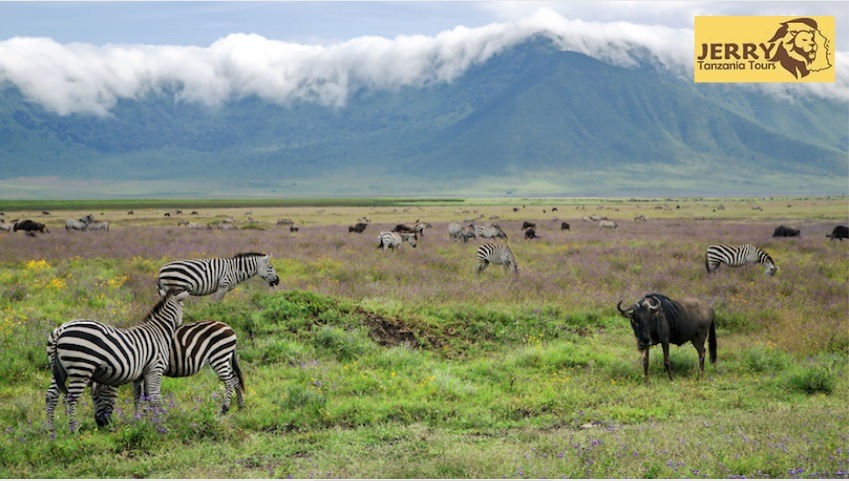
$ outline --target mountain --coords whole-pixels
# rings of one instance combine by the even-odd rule
[[[536,38],[501,52],[452,81],[386,91],[362,88],[351,93],[345,106],[330,107],[303,101],[283,106],[255,97],[235,99],[217,108],[181,100],[177,87],[118,102],[106,117],[83,114],[57,115],[26,99],[12,84],[0,89],[0,198],[46,197],[187,196],[226,197],[259,196],[454,195],[734,195],[846,193],[849,180],[849,110],[846,103],[808,96],[789,100],[741,85],[698,84],[647,64],[623,69],[578,53],[558,50],[545,38]]]

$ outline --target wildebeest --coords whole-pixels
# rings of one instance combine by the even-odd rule
[[[562,230],[570,230],[570,226],[569,223],[565,222],[562,222],[560,228]]]
[[[841,242],[845,238],[849,239],[849,227],[841,225],[837,225],[839,226],[835,226],[831,234],[828,234],[825,236],[833,240],[834,239],[839,239]]]
[[[27,219],[27,220],[20,221],[14,224],[13,231],[16,232],[20,230],[24,231],[28,234],[34,234],[34,232],[49,233],[49,231],[44,224]]]
[[[361,233],[367,228],[368,224],[361,222],[359,222],[353,226],[349,226],[348,229],[349,234],[350,232]]]
[[[650,347],[659,343],[662,345],[665,370],[672,381],[669,356],[669,343],[680,346],[687,342],[692,342],[698,353],[699,359],[699,376],[704,374],[704,341],[708,339],[711,363],[716,363],[717,355],[717,345],[713,307],[696,298],[686,298],[676,301],[657,293],[647,295],[627,309],[622,309],[620,300],[617,307],[622,316],[630,320],[637,342],[637,347],[643,354],[644,379],[648,381],[649,351]]]
[[[524,221],[521,228],[523,230],[525,230],[529,228],[536,228],[536,224],[531,222],[525,221]]]
[[[800,231],[798,228],[783,226],[785,225],[781,225],[776,227],[773,234],[773,237],[800,237]]]
[[[540,237],[536,235],[536,231],[533,227],[526,229],[524,236],[525,239],[535,239],[540,238]]]

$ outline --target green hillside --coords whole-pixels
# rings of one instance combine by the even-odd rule
[[[613,66],[577,53],[556,51],[546,40],[533,40],[498,55],[449,84],[437,83],[390,92],[360,89],[340,108],[303,102],[284,106],[253,98],[236,99],[217,109],[179,100],[177,90],[157,92],[139,100],[121,100],[106,118],[79,114],[58,116],[25,99],[11,85],[0,91],[0,184],[6,197],[45,196],[62,183],[65,195],[92,194],[85,181],[104,180],[95,191],[104,196],[120,196],[130,188],[149,195],[180,194],[180,188],[165,187],[164,181],[197,183],[183,194],[205,196],[205,188],[232,195],[462,195],[515,194],[600,195],[654,193],[710,195],[719,194],[844,193],[849,176],[849,117],[845,104],[807,97],[788,102],[746,86],[699,84],[647,66],[629,69]],[[41,189],[16,190],[14,178],[56,177]],[[78,188],[68,187],[67,179],[83,180]]]

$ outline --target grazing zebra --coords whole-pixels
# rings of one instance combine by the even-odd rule
[[[196,374],[207,364],[216,372],[220,380],[224,382],[226,390],[221,414],[229,412],[233,390],[235,390],[239,409],[244,408],[244,382],[235,351],[237,339],[234,330],[225,323],[213,321],[201,321],[196,323],[181,326],[177,328],[169,345],[169,360],[164,375],[168,377],[187,377]],[[92,393],[97,421],[109,423],[117,395],[117,387],[93,383]],[[139,402],[144,384],[140,382],[134,390],[135,401]]]
[[[408,242],[414,249],[416,246],[417,235],[414,233],[406,233],[388,232],[384,231],[379,233],[378,238],[378,248],[382,249],[385,252],[387,248],[397,250],[404,241]]]
[[[93,222],[89,224],[88,225],[86,229],[88,231],[93,231],[102,230],[107,231],[109,230],[108,225],[108,221],[104,221],[100,222]]]
[[[501,238],[508,239],[506,233],[502,230],[498,224],[494,224],[490,225],[474,225],[474,232],[477,237],[488,239],[495,238]]]
[[[47,339],[47,356],[51,363],[52,379],[45,398],[48,429],[54,433],[54,411],[61,393],[65,394],[65,405],[71,431],[76,431],[74,414],[79,397],[87,385],[92,382],[115,387],[123,384],[144,382],[146,395],[153,403],[159,403],[161,379],[168,365],[168,345],[176,330],[182,323],[183,301],[189,294],[185,291],[170,291],[154,306],[141,325],[125,329],[116,328],[91,320],[72,320],[56,328]],[[106,423],[108,419],[98,417],[97,424]]]
[[[509,247],[505,245],[487,243],[481,245],[477,250],[477,256],[479,261],[476,272],[479,273],[488,267],[490,263],[497,265],[503,265],[506,270],[511,270],[514,274],[518,275],[518,267],[514,255]]]
[[[450,222],[447,227],[450,239],[454,240],[458,239],[461,233],[464,229],[462,225],[456,222]]]
[[[731,267],[736,267],[748,264],[762,264],[765,268],[765,274],[772,276],[779,270],[770,255],[756,246],[751,244],[739,245],[715,244],[708,247],[705,254],[705,263],[708,275],[718,269],[719,265],[723,263]]]
[[[69,219],[66,220],[65,225],[66,231],[73,230],[83,231],[87,230],[89,226],[93,221],[93,214],[89,214],[77,220]]]
[[[161,297],[169,289],[187,289],[192,296],[204,296],[213,294],[213,301],[220,301],[227,293],[235,288],[237,284],[257,275],[266,281],[271,286],[279,285],[279,278],[270,261],[271,256],[259,253],[242,253],[230,258],[224,258],[181,260],[169,262],[160,268],[158,276],[158,289]]]

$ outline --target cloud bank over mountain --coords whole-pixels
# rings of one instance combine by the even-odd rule
[[[591,22],[569,19],[546,7],[519,21],[492,24],[477,28],[457,27],[434,36],[404,35],[390,39],[368,35],[328,46],[282,42],[253,34],[233,33],[206,47],[123,45],[60,44],[49,38],[18,37],[0,42],[0,87],[14,85],[30,100],[59,115],[84,114],[107,116],[120,99],[139,99],[150,93],[174,91],[178,100],[217,107],[232,100],[255,96],[284,106],[300,101],[329,106],[343,106],[353,93],[362,90],[394,90],[408,86],[417,87],[456,80],[474,65],[481,65],[496,54],[538,35],[551,39],[561,50],[578,52],[617,66],[632,67],[645,62],[683,78],[692,76],[693,30],[620,22]],[[773,84],[742,88],[760,88],[788,98],[801,94],[849,101],[849,52],[836,52],[837,81],[832,84]]]

